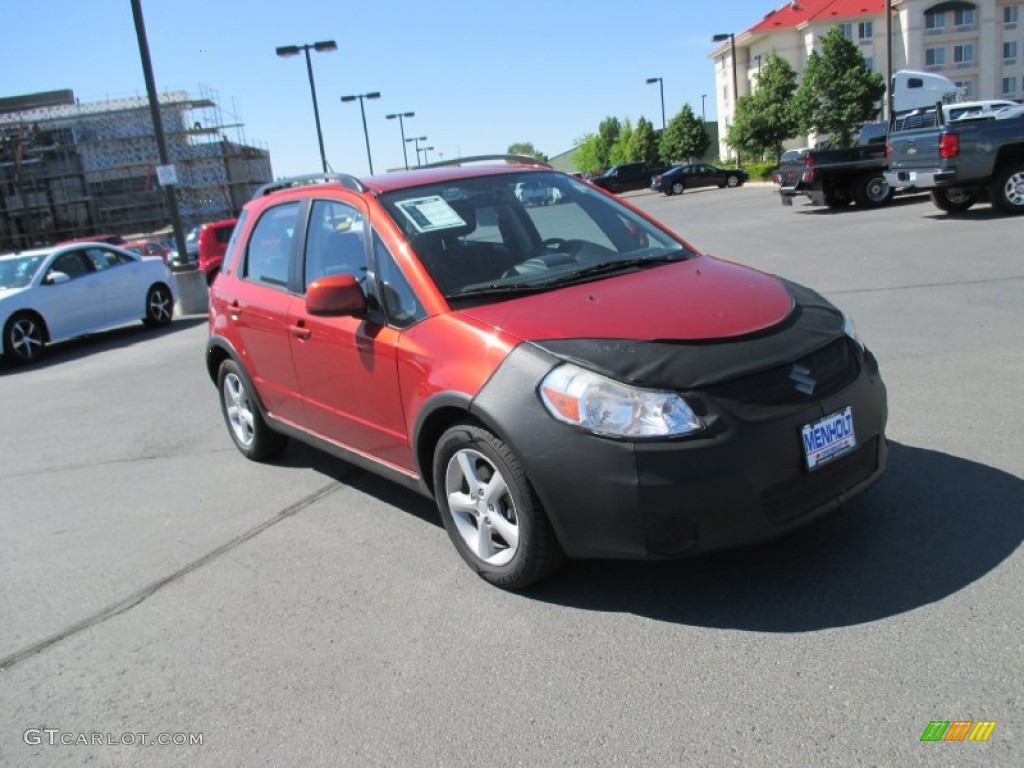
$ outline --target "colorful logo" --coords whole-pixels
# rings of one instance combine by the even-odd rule
[[[987,741],[998,723],[994,721],[930,721],[921,737],[920,741]]]

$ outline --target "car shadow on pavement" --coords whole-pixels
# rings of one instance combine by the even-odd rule
[[[529,598],[582,609],[631,613],[666,622],[766,632],[803,632],[875,621],[942,600],[985,576],[1011,555],[1024,539],[1024,480],[997,469],[940,452],[890,442],[889,469],[876,486],[845,508],[787,537],[755,547],[669,562],[574,561],[527,593]]]
[[[936,210],[925,218],[937,221],[957,222],[961,223],[974,221],[981,222],[986,222],[991,220],[1008,218],[1013,215],[1006,213],[995,207],[983,203],[980,207],[961,212],[944,212]]]
[[[145,342],[209,322],[206,314],[173,319],[169,325],[159,328],[150,328],[141,323],[122,326],[110,330],[98,332],[74,339],[46,346],[43,355],[38,361],[25,365],[20,365],[0,360],[0,376],[43,369],[72,362],[98,353]]]
[[[435,502],[398,484],[317,449],[292,440],[287,449],[273,462],[281,466],[308,468],[333,479],[359,492],[370,496],[383,503],[410,514],[438,528],[443,534],[443,527]],[[453,549],[452,556],[458,556]]]
[[[814,206],[807,202],[802,205],[794,205],[795,212],[803,215],[826,216],[859,213],[864,214],[888,208],[897,208],[916,205],[929,200],[928,195],[914,194],[896,196],[888,205],[881,208],[866,209],[852,203],[841,207]]]

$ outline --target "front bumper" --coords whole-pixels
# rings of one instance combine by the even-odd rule
[[[544,409],[535,392],[540,380],[559,359],[526,343],[516,348],[475,400],[471,411],[500,434],[517,454],[568,556],[574,557],[657,558],[684,556],[771,539],[832,511],[873,484],[883,473],[886,461],[885,425],[887,417],[886,392],[871,354],[861,357],[859,375],[839,391],[775,418],[739,418],[698,392],[687,397],[709,411],[709,428],[697,436],[674,440],[632,441],[601,438],[554,420]],[[848,406],[852,407],[858,449],[811,473],[805,468],[800,427]]]
[[[952,181],[955,175],[953,171],[938,169],[927,169],[925,170],[889,170],[884,173],[887,184],[894,189],[914,188],[919,189],[927,189],[945,185]]]

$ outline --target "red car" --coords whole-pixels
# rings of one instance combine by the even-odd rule
[[[875,361],[844,314],[811,289],[700,253],[671,231],[620,199],[585,182],[540,166],[467,164],[371,177],[319,176],[267,185],[244,209],[211,295],[207,363],[231,438],[245,457],[266,461],[294,437],[434,498],[451,539],[464,560],[486,580],[507,588],[523,588],[552,572],[565,557],[673,558],[774,537],[822,516],[870,486],[885,471],[886,392]],[[523,183],[546,186],[562,198],[559,206],[527,207],[514,192]]]
[[[183,260],[174,252],[171,257],[172,263],[180,268],[197,268],[205,273],[208,285],[212,283],[220,270],[226,248],[235,226],[237,219],[228,219],[203,224],[190,230],[186,236],[186,255]]]

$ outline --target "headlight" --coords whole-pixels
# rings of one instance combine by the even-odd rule
[[[704,425],[683,398],[674,393],[633,387],[604,377],[570,364],[562,364],[551,371],[542,380],[539,391],[542,400],[549,413],[560,421],[581,427],[596,434],[621,437],[646,438],[681,436],[702,429]]]
[[[859,347],[863,348],[864,346],[857,332],[855,324],[851,317],[843,311],[844,327],[844,333],[856,343]]]

